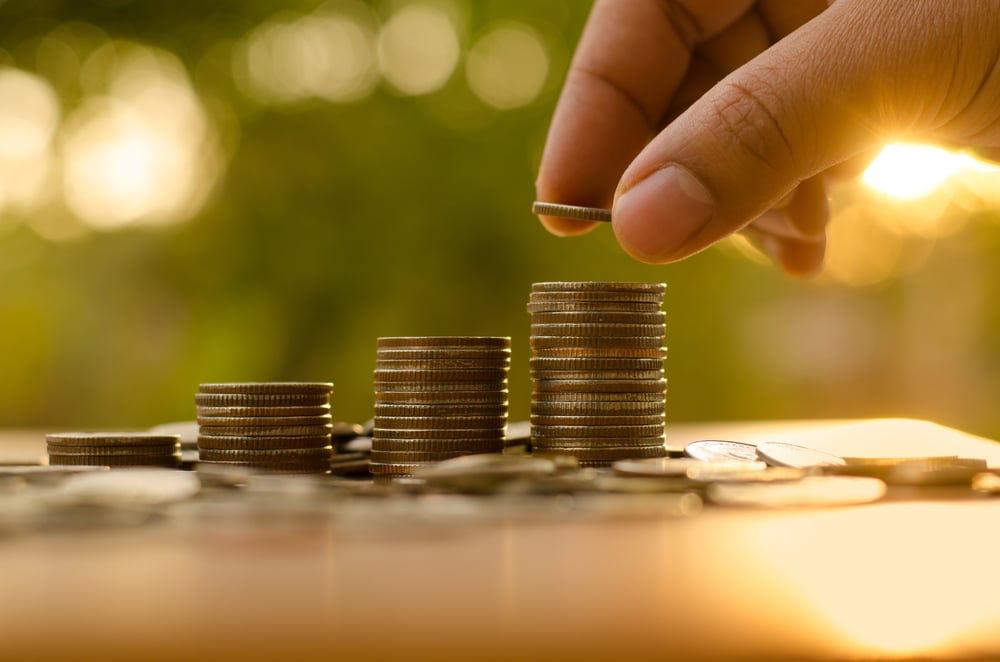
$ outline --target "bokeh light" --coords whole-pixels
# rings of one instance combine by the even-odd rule
[[[459,36],[451,14],[439,6],[430,4],[412,3],[403,6],[396,10],[383,27],[378,36],[378,52],[384,78],[397,91],[406,95],[420,95],[432,92],[440,88],[448,81],[457,65],[460,54]]]
[[[534,101],[542,90],[548,76],[549,58],[543,41],[536,31],[523,24],[509,22],[497,25],[484,34],[471,48],[466,58],[466,74],[470,88],[482,101],[498,109],[510,109],[524,106]]]
[[[365,98],[377,84],[379,72],[375,52],[373,19],[363,6],[343,5],[337,10],[328,9],[304,16],[272,18],[253,30],[235,51],[234,74],[247,95],[263,103],[292,103],[314,98],[325,99],[332,102],[347,102]]]
[[[161,50],[121,42],[108,44],[90,56],[94,62],[104,63],[104,95],[90,97],[68,117],[62,131],[63,183],[66,206],[93,228],[109,229],[134,223],[151,224],[178,222],[190,218],[201,206],[220,173],[221,160],[216,139],[203,108],[190,85],[184,69],[175,56]]]
[[[27,212],[39,203],[44,193],[53,165],[51,146],[60,115],[59,101],[51,85],[39,76],[13,68],[0,68],[0,211]]]

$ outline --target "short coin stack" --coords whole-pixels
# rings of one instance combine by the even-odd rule
[[[50,465],[85,465],[119,467],[154,467],[177,468],[180,461],[180,435],[125,432],[72,432],[48,434],[46,438]]]
[[[550,282],[533,284],[528,310],[531,315],[532,447],[537,452],[575,456],[584,466],[606,466],[619,459],[664,457],[664,413],[666,382],[663,376],[665,316],[661,309],[666,285],[658,283],[594,282]]]
[[[334,384],[327,382],[202,383],[195,397],[199,427],[198,447],[200,463],[235,465],[270,473],[324,473],[329,470],[331,451],[331,431],[330,396]]]
[[[391,337],[378,339],[375,375],[375,411],[370,470],[374,475],[387,477],[408,475],[421,466],[462,455],[502,451],[507,417],[508,396],[507,377],[510,360],[510,337],[433,336],[429,337]]]

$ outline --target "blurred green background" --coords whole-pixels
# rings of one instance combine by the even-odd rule
[[[589,7],[567,0],[311,2],[17,0],[0,8],[0,427],[133,428],[193,418],[193,393],[203,381],[333,380],[335,418],[361,421],[371,416],[375,338],[388,335],[475,334],[512,335],[511,417],[528,418],[528,294],[531,282],[545,280],[647,280],[668,282],[668,420],[914,416],[999,438],[1000,269],[997,262],[999,179],[994,169],[964,156],[920,149],[883,162],[882,175],[834,191],[829,266],[821,278],[789,281],[737,239],[676,265],[652,267],[628,259],[605,226],[580,239],[549,236],[530,214],[534,175],[563,76]]]

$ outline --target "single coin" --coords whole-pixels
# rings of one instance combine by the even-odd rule
[[[634,402],[655,403],[661,411],[665,405],[665,398],[664,393],[655,391],[649,392],[583,392],[561,391],[542,391],[533,389],[532,396],[532,405],[533,411],[536,404],[549,403],[599,403],[603,404],[623,402]]]
[[[438,485],[440,481],[473,480],[478,484],[482,479],[505,480],[516,478],[529,478],[550,475],[556,472],[558,468],[557,463],[550,459],[525,456],[494,454],[476,454],[459,457],[433,464],[419,466],[417,470],[418,475],[430,483]]]
[[[623,475],[655,477],[687,477],[689,472],[693,470],[697,471],[703,469],[706,465],[710,465],[717,475],[723,475],[727,472],[736,474],[744,472],[748,469],[763,472],[768,466],[763,462],[748,462],[732,460],[720,460],[708,462],[689,458],[674,459],[669,457],[661,459],[632,460],[616,462],[613,467],[616,473]]]
[[[533,371],[561,370],[576,371],[629,371],[662,370],[665,363],[660,359],[633,358],[549,358],[536,357],[529,360],[529,368]]]
[[[652,445],[644,446],[599,448],[589,447],[544,447],[533,445],[533,457],[543,457],[548,453],[563,455],[570,455],[581,461],[614,461],[632,458],[662,458],[665,454],[665,450],[662,445]]]
[[[270,462],[293,462],[319,459],[327,461],[332,454],[332,449],[329,445],[321,448],[243,449],[222,449],[200,448],[199,453],[199,461],[232,461],[251,462],[255,461]]]
[[[635,371],[604,371],[586,370],[582,371],[560,370],[532,370],[531,379],[540,381],[560,380],[658,380],[664,378],[664,370]]]
[[[490,361],[510,361],[511,351],[509,347],[488,349],[471,347],[453,348],[442,348],[379,348],[376,353],[376,361],[413,361],[462,360],[466,359]]]
[[[661,311],[661,304],[654,302],[604,301],[544,301],[542,302],[534,302],[527,304],[527,312],[532,314],[543,313],[568,312],[595,313],[604,312],[641,313],[657,313]]]
[[[64,432],[46,434],[46,440],[49,445],[58,446],[160,446],[180,443],[180,434],[160,434],[136,432]]]
[[[494,392],[506,392],[508,383],[506,379],[497,381],[387,381],[377,377],[374,381],[374,389],[377,396],[383,393],[428,392],[445,392],[454,391],[458,392],[469,391]]]
[[[687,444],[684,448],[684,452],[688,457],[703,461],[719,461],[730,460],[746,462],[758,462],[757,448],[754,444],[724,440],[698,440]]]
[[[248,395],[279,394],[285,395],[292,394],[304,394],[327,395],[333,391],[334,384],[330,382],[244,382],[242,383],[204,383],[199,385],[199,392],[207,394],[244,394]]]
[[[248,427],[236,426],[223,426],[203,427],[200,431],[220,436],[233,436],[266,437],[274,436],[283,437],[300,437],[329,436],[332,428],[331,424],[315,426],[282,426],[271,428],[255,426]]]
[[[552,355],[542,350],[561,349],[597,349],[604,350],[598,355],[616,356],[607,350],[661,350],[663,346],[663,336],[604,336],[600,335],[588,336],[533,335],[529,339],[529,343],[534,355]],[[582,357],[582,353],[574,353],[569,356],[577,355]]]
[[[382,429],[450,429],[457,428],[468,429],[485,428],[489,429],[502,428],[507,424],[507,416],[455,416],[443,417],[439,416],[431,417],[403,416],[382,416],[376,415],[376,427]]]
[[[433,429],[399,428],[389,429],[376,427],[373,432],[373,442],[376,448],[380,440],[387,439],[463,439],[468,438],[491,439],[504,439],[504,427],[488,428],[473,428]]]
[[[498,453],[503,450],[504,444],[502,439],[384,439],[372,440],[371,450],[390,451],[456,452],[466,453],[487,452],[494,452]]]
[[[665,439],[663,435],[651,435],[643,437],[625,437],[621,436],[607,437],[532,437],[531,443],[533,448],[539,447],[552,448],[599,448],[636,447],[658,445],[663,447]]]
[[[380,403],[375,404],[375,416],[411,416],[415,417],[466,416],[490,416],[497,417],[506,415],[508,411],[508,403],[470,403],[448,404],[426,404]]]
[[[371,461],[386,464],[437,462],[475,453],[464,451],[399,451],[381,450],[373,449],[371,456]]]
[[[198,448],[214,450],[270,450],[293,449],[321,449],[331,445],[331,440],[328,435],[308,436],[275,436],[263,437],[236,435],[213,435],[203,434],[198,437]]]
[[[464,404],[468,403],[483,404],[508,404],[508,391],[505,389],[475,390],[396,391],[382,390],[375,393],[376,406],[389,403],[402,404]]]
[[[599,290],[591,291],[566,291],[532,292],[529,296],[529,303],[576,302],[594,302],[607,301],[637,303],[653,303],[659,305],[663,303],[663,294],[651,292],[638,292]]]
[[[369,472],[374,475],[385,475],[404,476],[411,475],[419,468],[424,466],[428,463],[397,463],[387,464],[372,462],[369,465]]]
[[[179,463],[179,457],[175,456],[149,455],[83,455],[49,454],[49,465],[82,466],[97,466],[120,467],[145,466],[169,468],[176,468]]]
[[[644,401],[630,402],[626,401],[608,402],[604,401],[578,402],[556,400],[552,401],[543,401],[533,400],[531,404],[531,416],[560,417],[590,417],[647,416],[663,416],[665,408],[663,398],[655,398],[651,401]]]
[[[611,426],[616,428],[624,426],[657,426],[662,430],[665,424],[665,416],[661,414],[632,416],[612,415],[591,415],[587,416],[573,415],[538,415],[534,414],[530,417],[531,425],[537,427],[542,426],[549,429],[570,426]]]
[[[589,437],[619,438],[626,439],[657,436],[662,437],[664,433],[664,424],[622,426],[610,425],[532,425],[532,438],[539,443],[544,443],[544,439],[548,437],[564,438]]]
[[[230,417],[253,418],[288,417],[329,417],[331,413],[331,408],[329,404],[312,406],[262,407],[223,406],[219,407],[201,406],[195,408],[199,417]]]
[[[532,205],[532,213],[536,215],[575,219],[579,220],[601,222],[611,222],[612,213],[610,209],[587,207],[535,201]]]
[[[880,499],[886,494],[886,484],[877,478],[846,476],[811,476],[797,481],[764,483],[716,483],[708,486],[706,496],[716,504],[732,506],[770,508],[809,507],[829,507],[869,503]]]
[[[652,358],[662,360],[666,359],[667,351],[665,347],[647,348],[598,347],[557,346],[559,347],[531,348],[531,358],[575,358],[582,359],[605,358]]]
[[[665,283],[655,282],[596,281],[556,281],[554,282],[537,282],[532,284],[531,291],[536,292],[598,291],[637,292],[655,293],[664,294],[667,287]]]
[[[272,393],[260,394],[217,394],[199,393],[194,396],[196,406],[225,407],[230,406],[253,407],[317,406],[322,405],[328,405],[330,398],[329,394],[315,394],[311,393],[299,394],[276,394]]]
[[[505,349],[510,349],[510,337],[484,336],[413,336],[409,337],[381,337],[377,339],[377,349],[398,349],[458,348]]]
[[[65,455],[95,455],[118,456],[128,456],[132,457],[139,456],[175,456],[179,451],[179,443],[151,446],[94,446],[60,445],[47,444],[47,450],[48,454]]]
[[[377,372],[381,370],[390,371],[408,370],[413,371],[443,371],[466,370],[493,370],[509,368],[510,362],[509,356],[498,358],[480,358],[476,359],[468,358],[416,359],[387,359],[377,358],[375,367]]]
[[[757,452],[758,458],[773,466],[781,466],[802,468],[824,466],[843,466],[847,463],[840,457],[823,451],[785,442],[763,442],[757,445]]]
[[[264,427],[271,428],[289,426],[299,427],[306,426],[332,426],[332,417],[327,414],[318,416],[276,417],[244,417],[222,416],[199,416],[197,420],[200,426],[205,427]]]
[[[504,368],[492,369],[430,370],[412,370],[378,369],[374,371],[375,381],[380,383],[397,382],[418,382],[432,384],[437,384],[443,382],[488,382],[492,383],[501,382],[507,378],[508,371]]]
[[[530,326],[532,336],[575,337],[586,337],[639,338],[653,338],[662,339],[665,333],[665,324],[628,324],[606,323],[596,324],[562,323],[550,324],[537,322],[533,320]]]
[[[595,312],[591,311],[581,312],[538,312],[531,315],[531,324],[544,324],[599,325],[610,324],[635,326],[636,325],[664,325],[666,316],[663,312],[640,313],[632,312]]]
[[[539,394],[549,392],[593,393],[598,392],[623,393],[664,393],[667,389],[667,379],[637,380],[621,380],[603,379],[599,380],[589,379],[549,379],[547,380],[535,380],[532,384],[533,393]]]

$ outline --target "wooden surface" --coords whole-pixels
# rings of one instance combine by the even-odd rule
[[[0,633],[5,659],[221,659],[670,659],[989,658],[1000,655],[1000,499],[957,499],[943,493],[916,501],[898,500],[851,508],[777,511],[706,508],[687,518],[649,508],[590,510],[550,501],[540,510],[516,505],[484,518],[482,498],[446,497],[272,509],[266,494],[205,508],[191,501],[146,525],[11,534],[0,540]],[[789,432],[807,435],[830,430],[832,423],[674,425],[669,429],[671,446],[699,438],[757,439]],[[45,446],[40,434],[10,433],[0,439],[2,455],[35,455]],[[943,443],[960,443],[960,433],[941,428]]]

